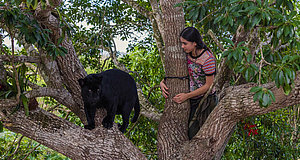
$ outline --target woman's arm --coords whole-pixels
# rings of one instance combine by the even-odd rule
[[[213,84],[214,79],[214,75],[210,75],[212,76],[206,76],[206,83],[201,87],[191,92],[187,93],[181,93],[176,95],[173,99],[176,103],[181,103],[185,101],[190,98],[192,98],[196,96],[201,95],[207,92],[212,84]]]

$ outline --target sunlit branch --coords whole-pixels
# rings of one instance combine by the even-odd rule
[[[21,55],[19,56],[14,56],[14,61],[16,62],[23,63],[27,62],[30,63],[40,63],[40,59],[36,57],[28,56]],[[11,61],[11,60],[13,57],[10,55],[0,55],[0,61]]]
[[[35,86],[33,90],[29,91],[25,94],[27,98],[42,97],[48,96],[53,98],[57,100],[60,103],[66,106],[70,106],[75,105],[75,101],[74,103],[72,96],[67,90],[63,89],[56,89],[44,87]]]

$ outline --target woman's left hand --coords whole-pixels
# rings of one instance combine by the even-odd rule
[[[173,96],[173,101],[175,101],[175,102],[180,104],[181,103],[185,101],[189,98],[187,93],[179,93],[181,94],[177,94],[174,98]]]

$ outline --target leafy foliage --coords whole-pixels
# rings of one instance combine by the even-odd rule
[[[298,139],[298,142],[293,142],[291,138],[294,131],[297,131],[289,123],[291,117],[297,113],[293,111],[293,107],[289,107],[268,114],[255,117],[247,118],[243,122],[239,122],[236,129],[234,134],[230,140],[227,146],[222,159],[296,159],[299,157],[300,153],[298,149],[300,144]],[[248,123],[255,127],[257,134],[249,134],[249,132],[245,127]]]
[[[274,81],[277,87],[282,87],[287,95],[291,91],[294,81],[296,71],[300,70],[300,57],[299,53],[300,47],[299,33],[297,30],[300,23],[299,18],[299,11],[294,8],[299,2],[287,0],[276,1],[276,4],[271,1],[243,1],[238,1],[234,0],[222,1],[211,0],[209,1],[186,1],[175,6],[182,6],[186,12],[186,19],[197,26],[201,26],[201,30],[205,33],[210,29],[216,34],[225,46],[225,51],[215,50],[221,55],[220,58],[225,58],[229,67],[234,70],[236,75],[242,75],[247,82],[254,82],[261,84]],[[258,97],[254,99],[259,101],[260,105],[266,107],[274,101],[269,90],[267,95],[260,92],[256,92]],[[249,37],[257,35],[259,39],[249,39],[238,42],[235,36],[237,32],[242,32],[240,26],[244,27],[243,32],[249,32]],[[260,46],[251,46],[260,43]],[[210,39],[206,34],[204,38]]]
[[[231,85],[234,85],[247,82],[253,82],[259,84],[250,91],[254,93],[253,100],[258,102],[262,107],[268,107],[272,102],[276,101],[272,92],[266,88],[262,88],[262,84],[270,82],[275,82],[276,86],[284,89],[285,94],[289,94],[293,86],[296,72],[299,71],[300,57],[299,25],[300,21],[299,10],[299,1],[282,0],[276,1],[244,1],[232,0],[220,1],[214,0],[204,1],[198,0],[194,1],[188,0],[175,6],[182,6],[185,12],[185,17],[188,26],[196,26],[203,34],[203,39],[213,51],[218,59],[226,58],[226,63],[233,71]],[[299,155],[299,151],[295,150],[300,142],[294,142],[289,138],[299,125],[294,128],[290,123],[291,117],[293,114],[290,108],[281,110],[268,114],[256,117],[251,117],[239,123],[225,151],[222,159],[296,159]],[[207,33],[211,29],[225,49],[224,51],[218,47]],[[249,40],[242,37],[239,41],[236,36],[237,33],[248,33]],[[254,39],[250,36],[258,36]],[[247,131],[243,129],[246,125]],[[258,134],[253,136],[257,130]],[[251,136],[246,136],[250,133]]]
[[[66,160],[70,159],[54,151],[36,143],[36,142],[25,137],[22,137],[18,134],[16,134],[6,130],[4,130],[4,132],[0,134],[0,143],[3,145],[0,145],[0,158],[4,160],[13,159],[25,159],[23,158],[30,159],[45,160],[52,159],[62,160]]]
[[[65,55],[68,51],[63,47],[61,45],[62,39],[65,37],[63,36],[55,45],[49,36],[51,33],[49,29],[44,29],[39,25],[37,21],[27,16],[32,14],[29,9],[26,13],[20,9],[16,7],[12,7],[14,8],[9,8],[4,10],[0,10],[0,18],[5,24],[8,28],[13,28],[14,26],[19,32],[19,36],[24,38],[28,44],[37,44],[37,46],[46,50],[48,54],[54,58]],[[10,33],[9,33],[11,37],[13,32],[9,29],[8,29]],[[1,2],[0,6],[5,6],[5,3]],[[19,4],[19,1],[14,2]],[[28,5],[32,6],[31,3]],[[36,1],[32,1],[30,2],[34,2]],[[69,31],[67,30],[65,29],[65,31]],[[36,5],[35,3],[34,6]]]

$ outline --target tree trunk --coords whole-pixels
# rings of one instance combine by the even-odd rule
[[[179,93],[188,92],[188,79],[181,80],[177,78],[166,78],[166,85],[168,86],[170,94],[168,100],[167,98],[163,115],[160,120],[158,131],[158,153],[159,159],[177,159],[180,148],[183,142],[188,140],[187,133],[187,126],[189,110],[189,103],[185,102],[181,104],[178,104],[172,101],[172,97]],[[174,5],[180,2],[180,0],[162,0],[161,3],[161,7],[163,15],[164,32],[165,52],[165,71],[167,77],[184,77],[188,75],[187,69],[186,56],[180,46],[179,36],[181,31],[184,27],[184,17],[182,8],[178,7],[175,8]]]

